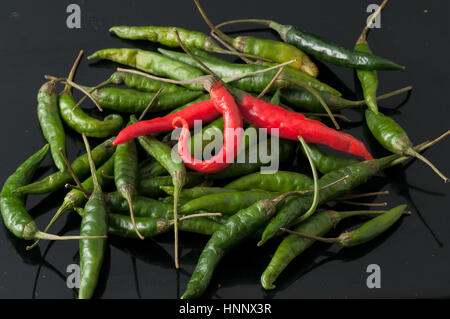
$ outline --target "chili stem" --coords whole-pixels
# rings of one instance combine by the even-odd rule
[[[81,50],[80,51],[69,73],[68,78],[68,79],[73,80],[76,70],[84,52],[85,51]],[[66,84],[63,91],[64,92],[70,93],[71,89],[71,87],[67,82]]]
[[[284,66],[282,66],[277,72],[270,82],[268,84],[264,89],[257,97],[257,99],[261,99],[267,92],[274,83],[278,78],[283,71],[284,70]]]
[[[62,148],[60,147],[58,150],[69,171],[77,186],[79,190],[81,190],[85,195],[87,191],[87,190],[84,189],[80,181],[76,175],[64,152]]]
[[[106,173],[103,169],[101,172],[102,176],[108,179],[114,180],[114,177],[110,175],[106,174]]]
[[[89,92],[80,86],[69,79],[66,79],[66,82],[72,86],[76,88],[82,92],[91,99],[99,110],[99,111],[103,112],[103,110],[102,108]]]
[[[74,189],[80,191],[84,194],[86,198],[89,198],[89,194],[90,196],[91,194],[92,193],[87,190],[81,187],[74,185],[69,184],[65,184],[65,188],[70,189]]]
[[[404,153],[407,155],[418,158],[420,160],[425,163],[439,176],[443,179],[445,183],[449,182],[449,178],[447,177],[441,172],[425,157],[416,151],[412,148],[410,148]]]
[[[90,94],[102,87],[111,83],[111,79],[109,79],[105,81],[88,90],[88,91]],[[74,110],[81,105],[84,100],[89,96],[85,95],[78,101],[72,109],[73,110]]]
[[[388,1],[389,0],[384,0],[377,10],[372,16],[372,18],[369,23],[365,26],[358,40],[358,42],[361,40],[365,40],[368,29],[374,24],[378,15],[379,15],[386,5]]]
[[[352,121],[352,120],[345,116],[340,114],[334,114],[332,115],[336,118],[338,118],[348,123],[351,123]],[[315,116],[324,117],[328,117],[330,116],[326,113],[302,113],[303,115],[308,116]]]
[[[224,215],[221,213],[200,213],[196,214],[193,214],[184,216],[178,219],[179,222],[181,222],[181,221],[193,218],[204,217],[220,216]]]
[[[139,121],[141,121],[144,117],[150,108],[153,104],[164,89],[164,88],[161,87],[157,92],[149,103],[148,105],[142,113],[138,120]]]
[[[240,53],[234,47],[230,45],[225,41],[218,36],[217,36],[215,32],[211,30],[210,35],[220,43],[228,49],[233,52]],[[255,62],[243,56],[239,56],[245,63],[250,64],[254,64]]]
[[[344,204],[345,204],[357,206],[372,207],[384,207],[388,205],[387,202],[377,203],[370,203],[356,202],[344,200],[335,200]]]
[[[215,26],[209,19],[202,7],[198,1],[199,0],[194,0],[195,3],[203,19],[210,28],[212,30],[220,37],[231,45],[233,45],[233,39],[227,35],[217,28]]]
[[[359,194],[344,196],[337,199],[339,200],[343,200],[359,198],[375,196],[382,195],[388,195],[389,193],[389,191],[382,191],[380,192],[375,192]]]
[[[340,241],[336,238],[326,238],[312,235],[301,233],[284,228],[280,228],[281,231],[286,232],[293,235],[309,239],[311,239],[327,243],[336,243]]]

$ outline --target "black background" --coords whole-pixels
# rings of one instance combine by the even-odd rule
[[[363,187],[362,191],[390,190],[391,194],[375,201],[388,201],[390,206],[406,203],[413,212],[411,217],[405,218],[386,234],[364,246],[348,249],[319,244],[292,263],[278,280],[276,290],[266,293],[259,284],[259,278],[277,245],[275,241],[259,249],[252,241],[243,243],[225,258],[218,268],[205,297],[218,298],[385,298],[450,297],[450,251],[449,188],[422,163],[415,161],[410,165],[397,167],[384,172]],[[80,48],[89,54],[101,48],[138,46],[151,49],[156,46],[145,42],[128,42],[109,35],[107,29],[114,25],[171,25],[208,32],[192,1],[22,1],[0,2],[0,60],[1,80],[0,134],[2,149],[0,160],[0,183],[25,159],[44,144],[36,114],[36,95],[46,73],[65,77]],[[380,92],[384,93],[408,85],[414,85],[414,90],[406,104],[400,105],[405,97],[398,97],[381,103],[382,111],[397,120],[409,133],[411,139],[417,143],[436,137],[449,128],[448,90],[450,82],[448,55],[449,50],[448,1],[397,1],[391,2],[382,14],[381,29],[371,32],[369,41],[376,54],[387,57],[407,67],[405,72],[380,72]],[[183,292],[206,238],[182,233],[181,269],[178,273],[173,267],[171,235],[144,241],[111,239],[96,297],[107,298],[175,298]],[[214,22],[240,18],[270,18],[285,24],[293,24],[347,47],[352,48],[367,18],[366,6],[374,1],[349,0],[343,1],[267,1],[203,1],[203,5]],[[0,225],[0,298],[71,298],[76,295],[65,284],[66,265],[77,262],[78,243],[74,241],[53,243],[47,251],[48,241],[32,252],[25,252],[25,243],[15,239]],[[44,196],[29,196],[27,204],[40,227],[44,227],[61,202],[65,192]],[[115,67],[112,63],[93,63],[82,60],[75,81],[91,86],[106,79]],[[445,172],[449,173],[448,159],[450,155],[448,141],[443,141],[425,154]],[[373,263],[381,265],[382,289],[368,289],[366,285],[366,266]],[[82,17],[81,29],[66,28],[66,6],[71,3],[80,4]],[[70,212],[58,222],[52,231],[76,235],[79,218]],[[350,132],[365,141],[376,158],[385,154],[360,124]],[[350,90],[354,91],[353,72],[347,69],[326,65]],[[74,159],[82,148],[80,139],[72,134],[68,144],[69,158]],[[258,27],[248,34],[274,38],[274,34]],[[339,84],[328,76],[321,64],[322,79],[339,88]],[[344,112],[356,122],[361,121],[360,111]],[[230,27],[226,30],[251,29],[253,25]],[[336,233],[353,225],[343,222]],[[44,164],[49,169],[52,161],[48,156]],[[352,98],[351,92],[344,90],[347,97]]]

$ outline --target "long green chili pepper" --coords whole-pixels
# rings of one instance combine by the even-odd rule
[[[418,158],[432,168],[446,183],[450,179],[444,175],[428,160],[414,149],[413,145],[407,134],[403,128],[391,118],[379,112],[376,114],[370,110],[368,108],[365,113],[366,117],[366,122],[372,134],[384,148],[396,154],[406,155]]]
[[[134,139],[117,146],[114,162],[114,178],[116,187],[118,191],[127,201],[129,205],[130,214],[131,220],[135,227],[135,230],[139,238],[144,239],[144,238],[139,232],[134,222],[133,199],[137,193],[138,173],[138,158],[137,149]]]
[[[145,221],[145,218],[150,219],[160,219],[173,220],[173,210],[171,204],[163,203],[157,200],[139,196],[137,196],[134,200],[133,204],[138,227],[139,227],[139,221]],[[189,232],[210,235],[216,231],[220,225],[214,220],[207,217],[201,217],[193,219],[187,219],[179,222],[179,230]],[[110,193],[106,196],[109,206],[113,213],[122,214],[128,214],[128,206],[125,200],[116,192],[114,193]],[[129,226],[124,228],[129,229]],[[132,234],[129,236],[136,236]]]
[[[61,172],[57,172],[39,181],[23,186],[17,188],[14,192],[25,194],[42,194],[55,191],[61,189],[68,183],[72,182],[73,178],[68,170]],[[106,161],[114,152],[115,148],[112,144],[113,139],[111,138],[100,144],[92,150],[92,156],[95,164],[100,165]],[[84,154],[73,161],[71,165],[77,177],[81,179],[86,177],[89,173],[89,166],[87,154]]]
[[[195,55],[209,68],[226,82],[230,78],[239,75],[263,70],[268,67],[252,64],[243,64],[231,63],[224,60],[220,63],[215,59],[206,58],[204,54],[198,55],[198,50],[192,49],[192,53]],[[341,95],[338,91],[326,84],[304,73],[294,69],[284,70],[273,84],[270,91],[275,91],[278,89],[291,85],[308,86],[319,91],[325,91],[337,95]],[[254,75],[232,82],[232,85],[237,87],[245,91],[254,92],[261,92],[268,85],[275,75],[277,70]],[[157,50],[165,56],[172,59],[189,65],[192,67],[199,67],[198,63],[193,59],[184,53],[162,49]]]
[[[143,92],[131,89],[112,87],[106,87],[95,90],[91,93],[92,97],[97,101],[100,106],[106,109],[122,112],[131,113],[139,113],[143,112],[154,97],[156,93],[152,92]],[[189,102],[203,94],[201,91],[184,90],[179,92],[169,93],[162,92],[157,98],[152,106],[149,110],[150,112],[167,111]],[[85,87],[88,91],[93,90],[93,88]]]
[[[106,202],[97,178],[94,161],[86,135],[82,135],[84,141],[88,157],[89,164],[92,177],[93,189],[89,199],[84,207],[84,215],[81,223],[80,234],[84,236],[104,236],[105,239],[81,239],[79,243],[80,261],[80,286],[78,294],[78,299],[90,299],[94,293],[98,280],[102,264],[107,243],[106,238],[108,229],[108,214]]]
[[[170,78],[176,80],[185,80],[202,76],[203,72],[196,68],[181,62],[173,60],[155,52],[146,51],[137,49],[131,49],[123,48],[121,49],[112,48],[108,49],[99,50],[87,58],[92,59],[97,58],[110,60],[119,63],[156,75]],[[185,85],[190,89],[203,91],[203,88],[200,83]]]
[[[285,171],[277,171],[270,174],[262,174],[261,172],[257,172],[244,176],[233,181],[224,186],[227,189],[232,189],[241,191],[255,189],[263,190],[271,192],[282,192],[282,193],[290,191],[308,189],[313,185],[313,181],[310,177],[300,173]]]
[[[152,177],[141,179],[139,179],[138,193],[143,196],[147,196],[153,198],[157,198],[165,195],[165,192],[160,189],[161,186],[173,186],[172,176],[158,176],[156,177]],[[184,187],[193,187],[198,185],[205,181],[204,175],[196,173],[190,172],[186,174],[186,178]]]
[[[323,174],[354,164],[358,163],[359,160],[352,158],[338,157],[333,155],[327,154],[320,150],[317,145],[313,144],[308,144],[311,156],[318,171],[319,171]]]
[[[406,156],[402,157],[399,155],[390,155],[390,156],[358,163],[327,173],[319,179],[320,187],[345,176],[350,176],[343,182],[328,188],[320,192],[319,201],[319,205],[331,200],[335,199],[347,193],[356,187],[364,183],[369,179],[377,172],[393,165],[398,164],[409,158]],[[305,196],[289,198],[276,215],[267,226],[258,245],[261,245],[278,233],[280,228],[296,224],[305,219],[301,217],[311,205],[312,199],[310,195]],[[420,144],[414,149],[418,152],[422,151],[433,144],[435,142]]]
[[[201,211],[210,212],[219,212],[225,215],[232,215],[240,210],[250,206],[256,202],[265,199],[272,200],[281,194],[279,193],[255,190],[251,191],[244,191],[224,192],[202,196],[191,200],[182,206],[181,205],[180,212],[182,214],[188,214]]]
[[[80,207],[84,206],[87,200],[86,195],[80,190],[76,189],[72,189],[64,198],[63,202],[48,224],[44,230],[46,233],[51,227],[59,218],[62,214],[70,210]],[[107,186],[112,180],[104,175],[108,175],[113,174],[114,168],[114,153],[96,172],[98,182],[102,188]],[[82,188],[88,192],[92,192],[93,188],[93,182],[92,175],[81,184]],[[39,243],[38,239],[30,248],[32,248]]]
[[[68,84],[66,84],[63,91],[60,93],[58,101],[59,110],[62,118],[68,126],[80,134],[84,133],[88,136],[102,138],[109,137],[117,133],[122,127],[123,123],[123,119],[120,115],[112,114],[105,117],[103,122],[88,115],[79,107],[75,107],[77,103],[73,97],[71,91],[72,87]],[[68,80],[72,81],[73,79],[76,68],[83,52],[81,51],[74,64],[68,76]]]
[[[292,235],[287,235],[279,245],[269,264],[261,276],[261,284],[264,289],[269,290],[275,288],[274,282],[293,259],[302,253],[314,243],[314,240]],[[324,211],[315,214],[308,219],[301,223],[293,229],[296,232],[318,236],[323,236],[336,226],[341,220],[354,216],[382,213],[386,211],[376,212],[378,211],[350,211],[346,212]]]
[[[235,191],[236,190],[230,188],[212,187],[207,187],[197,186],[199,187],[187,188],[183,189],[180,193],[180,198],[187,199],[191,200],[197,198],[208,195]],[[171,186],[161,186],[160,188],[169,195],[173,195],[174,193],[174,188]]]
[[[230,21],[220,24],[221,26],[233,23],[252,23],[261,24],[275,30],[285,42],[290,44],[302,50],[311,55],[323,60],[340,66],[364,70],[404,70],[404,67],[384,58],[376,56],[372,54],[364,52],[360,52],[353,50],[349,50],[337,45],[329,43],[312,34],[300,30],[294,26],[290,25],[283,25],[271,20],[257,19],[241,19],[239,20]]]
[[[48,81],[41,87],[37,96],[38,105],[37,106],[37,111],[40,125],[45,139],[49,143],[53,160],[57,168],[61,171],[65,171],[66,168],[65,163],[59,151],[60,147],[65,154],[66,148],[66,138],[62,122],[58,110],[58,106],[56,88],[56,81]]]
[[[317,236],[288,231],[292,234],[311,239],[329,243],[338,243],[343,246],[347,247],[354,246],[366,243],[371,240],[380,235],[390,228],[404,213],[407,205],[400,205],[390,210],[385,213],[370,220],[358,228],[352,231],[343,233],[336,238],[325,238]]]
[[[27,211],[24,202],[24,195],[17,193],[13,193],[13,190],[30,182],[35,172],[47,154],[50,148],[49,144],[46,145],[20,165],[16,170],[6,181],[3,186],[0,196],[0,207],[3,221],[7,229],[17,237],[26,239],[41,238],[46,238],[37,229],[36,225]]]

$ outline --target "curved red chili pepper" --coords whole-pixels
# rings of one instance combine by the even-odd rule
[[[187,121],[189,127],[193,127],[195,120],[200,120],[204,123],[208,123],[219,117],[221,113],[217,111],[212,100],[209,99],[189,106],[173,114],[144,121],[141,121],[126,127],[122,130],[114,140],[113,144],[116,145],[120,144],[143,135],[148,135],[164,131],[169,131],[173,129],[172,124],[173,120],[177,117],[181,117]]]
[[[211,98],[217,111],[222,113],[224,121],[224,139],[222,148],[215,156],[207,160],[201,160],[194,158],[191,154],[189,147],[189,126],[186,120],[180,117],[176,117],[173,121],[174,129],[179,120],[182,124],[182,130],[178,142],[178,154],[187,167],[200,172],[209,174],[219,172],[231,164],[236,156],[241,145],[243,134],[242,124],[243,124],[239,109],[233,97],[219,81],[212,86],[210,92]]]
[[[363,157],[364,159],[369,160],[373,159],[363,143],[349,134],[337,131],[318,121],[312,120],[299,113],[289,111],[281,107],[258,99],[248,94],[239,94],[238,106],[245,121],[254,126],[260,128],[267,128],[269,134],[271,128],[278,128],[280,137],[285,139],[298,140],[298,136],[302,136],[306,142],[326,145],[337,150]]]

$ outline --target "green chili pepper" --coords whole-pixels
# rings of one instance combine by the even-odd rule
[[[42,194],[55,191],[61,189],[68,183],[72,182],[73,179],[69,171],[55,173],[41,180],[25,186],[18,187],[14,192],[25,194]],[[92,156],[95,164],[100,165],[106,161],[114,152],[115,148],[112,144],[113,139],[111,138],[102,143],[92,150]],[[85,178],[89,173],[89,166],[87,154],[84,154],[73,161],[71,165],[75,173],[78,178]]]
[[[65,154],[66,148],[66,138],[62,122],[58,111],[58,107],[56,89],[56,83],[53,81],[48,81],[40,89],[37,98],[38,103],[37,110],[39,121],[44,136],[47,142],[49,143],[53,160],[57,168],[62,171],[66,170],[66,166],[62,156],[59,150],[61,148]]]
[[[172,176],[159,176],[157,177],[147,178],[139,180],[138,193],[141,195],[150,197],[155,198],[159,197],[164,196],[165,192],[160,189],[161,186],[172,186],[173,184],[172,180]],[[193,187],[203,182],[204,182],[204,176],[200,174],[196,173],[187,173],[186,176],[185,187]]]
[[[16,170],[4,183],[0,196],[0,207],[3,221],[7,229],[17,237],[20,238],[31,239],[35,237],[39,238],[41,237],[36,225],[27,211],[24,202],[24,195],[18,193],[14,193],[13,190],[30,182],[35,172],[47,154],[50,147],[47,143],[43,148],[30,157],[16,169]]]
[[[189,199],[193,199],[208,195],[235,191],[235,190],[229,188],[213,187],[203,187],[199,186],[199,187],[190,188],[186,188],[181,191],[180,194],[180,198]],[[169,195],[173,195],[174,193],[174,188],[171,186],[161,186],[160,188]]]
[[[378,87],[378,77],[376,71],[372,71],[362,70],[357,69],[356,72],[358,78],[361,84],[365,101],[370,110],[374,112],[374,113],[378,113],[378,107],[376,99],[376,94]],[[363,34],[358,40],[355,46],[355,50],[361,52],[372,53],[372,52],[366,40],[365,34]]]
[[[312,179],[308,176],[299,173],[287,171],[277,171],[270,174],[263,174],[260,172],[256,172],[239,178],[225,186],[227,188],[243,191],[243,190],[258,189],[273,192],[282,192],[282,193],[290,191],[308,189],[313,185]]]
[[[103,121],[91,117],[84,112],[81,108],[77,107],[71,91],[72,87],[68,84],[66,84],[64,89],[60,94],[58,101],[59,109],[62,118],[68,126],[80,134],[84,133],[88,136],[102,138],[109,137],[117,133],[121,128],[123,124],[123,120],[120,115],[112,114],[105,117]],[[74,64],[67,79],[72,81],[79,61],[81,57],[81,52]]]
[[[354,164],[359,162],[357,159],[351,158],[338,157],[333,155],[326,154],[319,149],[317,145],[313,144],[308,144],[312,158],[317,169],[323,174]]]
[[[371,240],[380,235],[390,228],[402,215],[405,211],[406,205],[400,205],[390,210],[385,213],[370,220],[358,228],[352,231],[342,233],[338,238],[324,238],[317,236],[307,234],[295,233],[294,234],[304,237],[329,243],[338,243],[346,247],[354,246],[366,243]]]
[[[159,219],[172,220],[173,218],[172,205],[167,204],[153,199],[137,196],[133,202],[138,228],[140,220],[144,222],[150,219]],[[210,235],[216,231],[220,225],[220,224],[207,217],[201,217],[193,219],[187,219],[179,222],[179,230],[189,232]],[[119,214],[124,214],[128,213],[128,206],[125,200],[117,193],[111,193],[107,195],[107,200],[113,212]],[[125,225],[125,230],[129,229],[129,225]],[[134,234],[130,234],[131,237],[136,235]]]
[[[188,214],[201,211],[210,212],[219,212],[225,215],[232,215],[240,210],[250,206],[256,202],[265,199],[271,200],[280,195],[280,193],[254,190],[252,191],[245,191],[225,192],[207,195],[200,197],[191,200],[180,208],[180,213],[184,214]]]
[[[150,92],[144,92],[128,89],[113,87],[108,87],[104,88],[101,88],[92,92],[92,96],[99,104],[103,108],[116,111],[130,113],[139,113],[143,112],[154,97],[156,93]],[[202,95],[202,91],[193,91],[187,90],[182,92],[168,93],[161,93],[149,110],[151,112],[156,112],[169,110],[191,101],[201,95]],[[84,87],[90,92],[93,88]]]
[[[203,72],[196,68],[181,62],[175,61],[155,52],[146,51],[137,49],[128,49],[124,48],[120,49],[111,48],[100,50],[88,57],[88,59],[100,58],[109,60],[129,66],[156,75],[170,78],[176,80],[184,80],[199,77],[203,75]],[[203,90],[202,84],[189,84],[185,86],[194,90]]]
[[[289,71],[284,70],[273,84],[270,91],[273,91],[291,85],[308,86],[319,91],[326,91],[336,95],[341,95],[338,91],[326,84],[300,71],[291,68]],[[228,77],[229,78],[246,73],[254,72],[266,69],[267,67],[254,64],[242,64],[232,63],[225,61],[218,63],[216,59],[205,58],[205,55],[200,56],[197,54],[198,50],[192,49],[192,51],[199,59],[203,63],[226,82]],[[245,91],[254,92],[261,92],[271,82],[277,71],[273,70],[251,76],[232,82],[232,85]],[[193,67],[198,67],[199,65],[196,61],[184,53],[162,49],[160,48],[158,51],[169,58],[189,65]]]
[[[203,153],[204,148],[213,141],[215,137],[223,137],[224,122],[223,117],[219,117],[207,125],[199,132],[193,134],[190,139],[190,149],[192,154],[196,154],[196,151],[200,151]],[[218,148],[221,148],[222,145],[218,145]],[[195,133],[195,127],[194,130]]]
[[[391,118],[379,112],[377,114],[368,109],[365,111],[366,122],[372,134],[384,148],[396,154],[406,155],[418,158],[429,166],[447,183],[450,179],[442,173],[427,159],[415,150],[411,141],[403,128]]]
[[[101,87],[110,84],[122,85],[123,84],[130,88],[146,92],[156,92],[162,88],[165,94],[169,93],[184,92],[188,90],[177,85],[163,82],[155,80],[136,74],[116,71],[108,79],[95,87]]]
[[[79,243],[80,259],[80,286],[78,294],[78,299],[87,299],[91,298],[95,290],[103,261],[105,251],[107,243],[106,239],[108,228],[108,213],[105,199],[98,181],[94,162],[89,145],[88,140],[83,133],[83,138],[85,145],[92,177],[93,186],[93,190],[84,208],[84,215],[81,223],[80,234],[84,236],[104,236],[104,239],[81,239]]]
[[[119,193],[125,198],[128,203],[130,212],[131,221],[134,223],[133,198],[135,197],[136,193],[138,174],[138,167],[137,148],[133,139],[117,146],[114,163],[114,178],[116,187]],[[134,226],[135,230],[138,236],[142,239],[145,239],[140,234],[136,225]]]
[[[314,240],[293,235],[287,235],[279,245],[270,262],[261,277],[261,283],[264,289],[269,290],[275,288],[274,282],[293,259],[310,247],[314,242]],[[294,228],[295,232],[318,236],[323,236],[336,226],[340,221],[348,217],[381,213],[385,213],[385,211],[380,212],[372,211],[350,211],[346,212],[326,211],[315,214]]]
[[[326,185],[343,177],[348,176],[345,181],[328,188],[320,192],[319,205],[334,199],[347,193],[356,187],[364,183],[369,179],[377,172],[391,166],[405,161],[408,157],[400,157],[400,155],[390,155],[390,156],[358,163],[330,172],[321,177],[319,181],[320,186]],[[267,226],[258,245],[262,245],[268,240],[279,233],[279,229],[285,227],[296,224],[303,220],[302,216],[311,204],[312,200],[311,195],[299,197],[293,197],[286,200],[286,202],[276,215]],[[432,144],[421,144],[414,149],[419,152],[423,150]]]
[[[294,26],[290,25],[283,25],[271,20],[257,19],[243,19],[226,22],[220,25],[235,23],[255,23],[264,25],[278,32],[282,39],[286,42],[322,60],[341,66],[364,70],[404,70],[405,68],[387,59],[368,53],[349,50],[337,45],[327,42],[312,34],[300,30]]]

